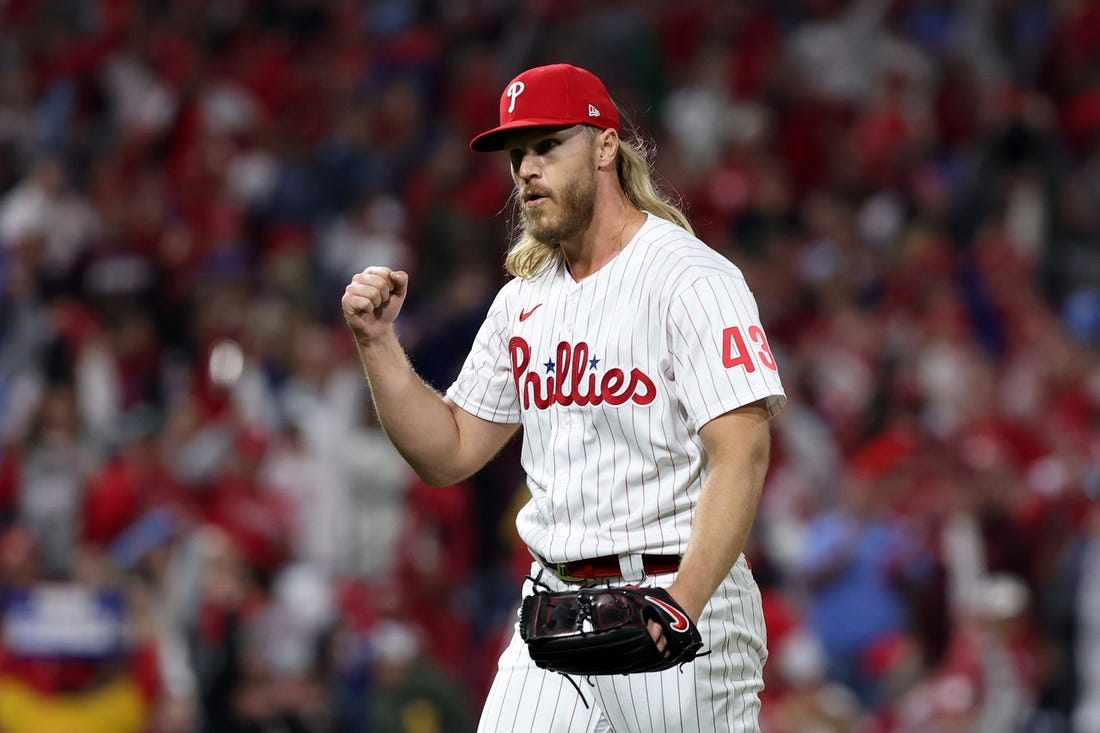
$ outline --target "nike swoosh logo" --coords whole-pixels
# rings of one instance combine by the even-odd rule
[[[521,311],[519,315],[519,321],[522,322],[532,315],[543,303],[540,303],[526,311]]]
[[[659,607],[671,616],[674,621],[670,624],[670,628],[678,632],[686,632],[690,626],[690,621],[680,610],[660,599],[648,595],[648,600]]]

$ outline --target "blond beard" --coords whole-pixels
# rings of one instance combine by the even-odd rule
[[[559,207],[560,215],[555,224],[543,224],[544,213],[539,210],[521,209],[522,230],[528,235],[547,246],[556,247],[563,241],[568,240],[586,229],[591,222],[594,214],[596,190],[595,172],[589,170],[587,176],[581,175],[576,182],[566,187],[563,194],[559,197],[555,195],[551,200]]]

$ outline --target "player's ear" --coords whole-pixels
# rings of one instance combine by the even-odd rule
[[[599,132],[596,137],[597,165],[599,169],[603,170],[615,168],[619,150],[619,140],[618,133],[613,128],[608,128]]]

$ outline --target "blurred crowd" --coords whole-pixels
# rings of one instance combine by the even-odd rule
[[[0,729],[10,733],[451,732],[471,731],[511,619],[528,557],[511,524],[525,493],[515,444],[464,485],[428,488],[411,473],[380,431],[338,304],[348,278],[369,263],[408,269],[411,294],[398,326],[417,370],[440,390],[454,377],[497,286],[512,225],[506,163],[466,149],[470,136],[495,124],[500,88],[526,66],[566,60],[599,73],[705,241],[740,265],[757,297],[791,402],[775,422],[772,464],[748,553],[765,597],[771,651],[763,709],[764,733],[1100,731],[1100,6],[1092,0],[531,0],[0,0]]]

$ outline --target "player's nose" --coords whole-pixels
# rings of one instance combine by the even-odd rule
[[[540,173],[540,168],[537,162],[537,157],[533,154],[524,154],[519,159],[516,165],[516,174],[519,179],[524,182],[528,182],[537,177]]]

